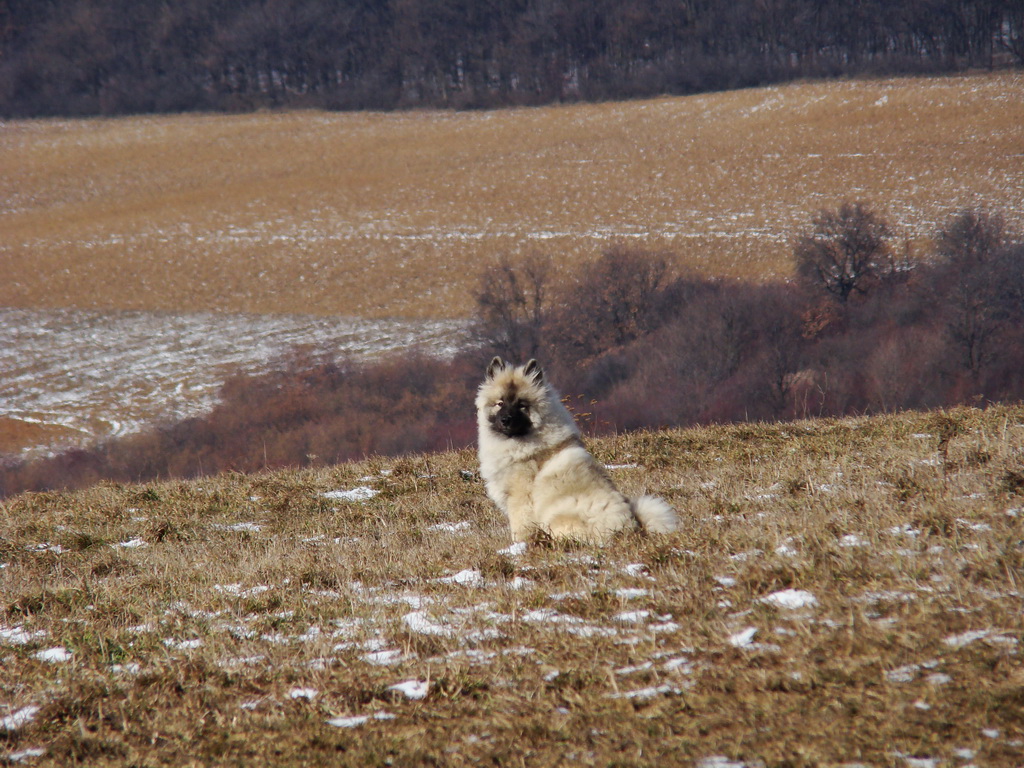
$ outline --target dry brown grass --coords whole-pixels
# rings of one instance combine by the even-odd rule
[[[0,733],[0,756],[41,749],[38,765],[479,765],[677,765],[723,755],[749,765],[1020,765],[1024,758],[1024,626],[1022,504],[1024,497],[1024,406],[847,420],[747,425],[628,435],[595,442],[594,448],[627,490],[661,492],[679,506],[685,525],[672,537],[625,537],[606,549],[534,546],[524,555],[503,554],[508,530],[484,497],[471,452],[357,463],[298,473],[279,473],[18,497],[0,507],[0,718],[39,707],[27,721]],[[775,607],[764,599],[786,588],[809,592],[817,603],[797,610]],[[323,492],[361,486],[380,491],[363,502],[326,499]],[[409,679],[426,683],[426,698],[413,700],[389,687]],[[48,663],[35,655],[56,646],[71,652],[70,660]],[[334,717],[375,716],[355,728],[332,725]],[[373,664],[368,652],[395,651],[390,665]],[[416,611],[436,627],[409,624]],[[470,570],[461,583],[438,580]]]
[[[0,416],[0,455],[9,452],[13,452],[25,446],[52,444],[56,444],[74,437],[72,431],[57,425],[49,425],[29,423],[18,419]]]
[[[7,122],[0,131],[1,257],[7,278],[0,283],[0,305],[319,313],[367,316],[460,317],[471,311],[470,291],[480,263],[502,252],[545,251],[567,266],[619,240],[673,250],[681,265],[712,273],[760,277],[788,273],[791,239],[817,209],[851,198],[867,199],[895,221],[909,238],[921,237],[960,206],[988,206],[1019,218],[1024,187],[1024,75],[1012,72],[958,77],[815,83],[648,101],[465,113],[336,114],[305,112],[218,116],[137,117],[111,120]]]

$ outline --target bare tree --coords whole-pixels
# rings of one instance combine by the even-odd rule
[[[511,360],[524,361],[537,356],[541,346],[545,322],[548,283],[551,269],[549,259],[538,255],[530,255],[515,262],[506,254],[482,272],[475,296],[477,307],[475,329],[477,337],[496,352]]]
[[[940,259],[948,264],[970,268],[984,265],[990,262],[1003,245],[1006,233],[1005,222],[1001,214],[967,209],[956,214],[936,238],[937,253]]]
[[[822,210],[813,218],[811,228],[799,237],[794,249],[797,273],[806,284],[824,290],[840,302],[845,304],[852,294],[865,294],[871,285],[894,274],[897,266],[889,243],[893,233],[887,222],[861,202],[846,202],[836,211]]]
[[[663,300],[669,260],[662,254],[616,246],[603,253],[597,260],[587,266],[579,279],[561,293],[558,310],[552,322],[551,335],[561,354],[577,361],[587,360],[623,346],[659,326],[665,319]]]
[[[998,338],[1006,319],[1006,313],[1001,301],[1005,281],[1000,257],[1003,253],[1006,236],[1005,224],[1001,215],[972,210],[965,210],[957,213],[936,238],[936,249],[939,260],[936,271],[936,296],[944,307],[942,316],[947,334],[960,352],[961,364],[976,379],[998,353]]]

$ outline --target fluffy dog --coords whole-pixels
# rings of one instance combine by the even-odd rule
[[[538,532],[559,539],[570,539],[599,544],[607,542],[615,533],[640,527],[658,533],[672,532],[677,526],[677,514],[664,500],[648,495],[631,500],[617,490],[603,468],[584,447],[577,426],[555,390],[547,382],[535,359],[517,367],[506,363],[499,357],[492,359],[476,398],[479,435],[479,461],[488,495],[508,517],[513,541],[525,541]]]

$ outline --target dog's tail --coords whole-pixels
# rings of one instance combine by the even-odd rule
[[[672,533],[678,528],[678,519],[676,511],[666,502],[659,497],[646,495],[637,498],[631,499],[630,503],[634,514],[645,530],[654,533]]]

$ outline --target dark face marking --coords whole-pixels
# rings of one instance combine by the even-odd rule
[[[513,387],[506,394],[506,398],[497,402],[489,415],[489,419],[492,430],[507,437],[523,437],[530,433],[533,426],[529,416],[530,404],[519,396]]]

